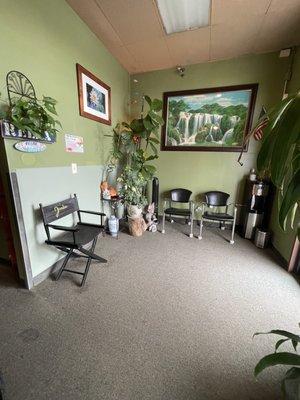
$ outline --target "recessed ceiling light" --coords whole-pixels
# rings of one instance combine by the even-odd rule
[[[210,12],[211,0],[156,0],[158,8],[166,33],[170,34],[208,26],[210,19]]]

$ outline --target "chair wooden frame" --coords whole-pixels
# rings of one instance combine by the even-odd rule
[[[39,204],[47,237],[46,244],[55,247],[59,250],[67,253],[62,265],[57,274],[55,279],[58,280],[64,271],[78,274],[83,276],[80,286],[84,286],[89,270],[92,259],[102,263],[107,263],[107,260],[95,254],[94,252],[99,234],[104,233],[104,217],[106,216],[104,213],[84,210],[79,209],[76,193],[75,196],[47,206],[40,205]],[[86,266],[84,272],[70,270],[66,268],[71,256],[78,257],[82,257],[87,259]],[[78,223],[74,226],[70,227],[52,224],[52,222],[56,221],[64,217],[77,214]],[[82,222],[82,214],[88,214],[100,216],[100,224],[95,224]],[[63,237],[52,238],[51,233],[52,229],[64,232]],[[90,249],[85,248],[90,243],[92,243]]]

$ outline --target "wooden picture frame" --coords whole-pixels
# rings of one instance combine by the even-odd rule
[[[111,125],[111,88],[90,72],[79,64],[76,64],[77,76],[79,111],[80,115],[104,124]]]
[[[258,88],[258,84],[250,84],[180,91],[167,92],[163,93],[163,118],[165,122],[162,128],[161,151],[203,151],[226,152],[239,152],[242,150],[243,140],[249,131],[252,121],[256,97]],[[247,151],[246,147],[243,151]]]

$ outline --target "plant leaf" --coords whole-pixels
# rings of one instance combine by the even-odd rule
[[[258,332],[253,335],[253,337],[259,335],[263,335],[274,334],[286,337],[286,338],[294,340],[300,343],[300,336],[284,330],[272,330],[268,332]]]
[[[284,352],[280,352],[278,353],[273,353],[266,356],[261,359],[256,366],[254,370],[254,374],[256,378],[264,369],[265,369],[272,366],[279,365],[283,365],[300,366],[300,355],[294,353]]]
[[[143,119],[135,119],[131,122],[130,126],[131,130],[135,133],[136,132],[140,132],[144,131],[144,128]]]
[[[163,125],[164,123],[164,121],[162,117],[157,114],[155,114],[157,113],[151,110],[149,113],[150,119],[151,117],[152,122],[156,122],[156,124]]]
[[[294,144],[300,140],[300,93],[299,93],[283,114],[279,123],[280,129],[277,134],[274,145],[272,153],[271,162],[271,177],[273,182],[276,186],[280,186],[282,182],[283,178],[286,173],[286,163],[290,163],[289,155]]]
[[[155,111],[160,111],[162,108],[162,101],[158,99],[154,99],[152,102],[151,109]]]
[[[278,340],[275,346],[275,353],[281,345],[285,342],[291,339],[281,339],[279,340]]]
[[[154,129],[154,127],[150,119],[150,118],[147,117],[143,119],[143,123],[146,130],[150,132]]]
[[[300,170],[298,170],[296,174],[292,177],[287,188],[282,201],[279,212],[279,221],[280,225],[284,230],[284,224],[288,214],[291,209],[295,203],[299,201],[300,197]]]
[[[145,94],[144,98],[150,107],[151,109],[152,102],[150,97],[146,95]]]
[[[151,148],[155,155],[157,155],[158,150],[157,149],[153,143],[149,142]]]

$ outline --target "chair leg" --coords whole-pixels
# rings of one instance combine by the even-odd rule
[[[82,287],[84,286],[89,270],[92,259],[92,256],[89,256],[88,259],[84,273],[82,281],[80,285]],[[94,251],[97,241],[98,238],[96,237],[93,241],[92,248],[91,246],[90,252],[93,253],[94,253]]]
[[[165,232],[165,219],[166,215],[167,214],[163,213],[163,222],[162,229],[161,233],[164,234]]]
[[[60,278],[65,267],[66,267],[67,263],[69,260],[73,252],[73,249],[70,249],[67,255],[64,260],[62,265],[55,279],[56,281]]]
[[[193,232],[193,228],[194,216],[192,213],[190,220],[190,232],[189,237],[192,238],[194,237]]]
[[[237,211],[235,208],[234,214],[234,218],[232,228],[232,230],[230,244],[234,244],[234,236],[235,232],[236,218]]]
[[[198,239],[201,240],[202,238],[203,223],[203,219],[201,216],[200,223],[200,227]]]

